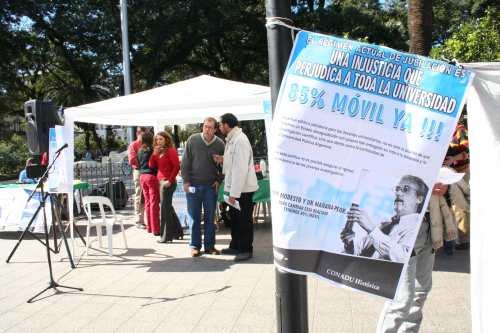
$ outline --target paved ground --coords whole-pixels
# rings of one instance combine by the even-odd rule
[[[115,257],[110,257],[101,249],[90,251],[89,256],[78,258],[78,269],[71,270],[64,251],[54,258],[54,275],[59,283],[84,288],[83,292],[60,293],[46,292],[41,300],[27,305],[26,300],[44,288],[48,281],[48,271],[44,247],[35,240],[24,241],[8,265],[5,260],[16,242],[15,234],[0,234],[0,332],[168,332],[276,332],[274,268],[272,262],[271,231],[269,225],[259,225],[256,231],[254,257],[250,262],[235,264],[230,256],[207,256],[191,259],[186,239],[170,244],[157,244],[152,236],[132,226],[129,212],[121,216],[127,224],[128,250],[124,249],[120,233],[115,229]],[[434,276],[434,288],[426,305],[422,332],[470,332],[469,260],[468,252],[460,252],[452,257],[438,255]],[[378,298],[337,288],[314,278],[308,278],[309,332],[373,332],[383,301]],[[225,247],[230,237],[224,230],[217,234],[219,248]],[[83,248],[78,240],[76,253],[83,253]]]

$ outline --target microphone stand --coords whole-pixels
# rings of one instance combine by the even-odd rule
[[[65,144],[56,151],[53,163],[47,168],[29,197],[28,196],[27,202],[29,202],[37,192],[36,189],[40,187],[41,199],[41,203],[34,213],[18,241],[9,255],[6,261],[8,264],[12,257],[26,235],[29,234],[38,241],[45,246],[47,244],[37,236],[37,235],[30,231],[32,224],[36,221],[38,214],[42,208],[44,209],[47,197],[51,198],[52,220],[57,222],[53,223],[54,249],[49,246],[49,250],[56,254],[59,253],[59,245],[57,244],[55,228],[57,224],[66,248],[71,268],[76,268],[69,247],[60,215],[58,213],[58,209],[63,208],[59,205],[57,208],[58,202],[54,200],[54,196],[44,192],[43,187],[43,183],[48,175],[48,170],[51,168],[55,161],[59,156],[62,150],[69,145]],[[85,245],[85,242],[79,232],[77,232]]]
[[[45,242],[44,244],[46,248],[47,259],[49,268],[49,285],[44,289],[28,300],[27,303],[32,303],[34,299],[46,291],[53,288],[58,292],[60,291],[56,288],[65,288],[74,290],[83,291],[82,288],[60,285],[54,280],[53,275],[50,251],[48,226],[47,225],[47,220],[45,208],[46,200],[49,195],[44,192],[44,183],[46,180],[51,169],[60,155],[63,149],[67,147],[67,144],[56,151],[53,161],[47,168],[44,173],[40,178],[35,189],[28,199],[28,202],[33,197],[39,187],[40,189],[42,199],[38,208],[30,222],[21,236],[18,242],[9,256],[7,262],[9,261],[19,245],[21,241],[35,219],[41,209],[43,212],[43,218]],[[69,257],[71,261],[71,254],[65,241]]]

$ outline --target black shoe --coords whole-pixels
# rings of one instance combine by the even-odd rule
[[[221,251],[215,248],[210,248],[212,249],[206,250],[204,252],[205,254],[216,255],[220,255],[221,253]]]
[[[468,243],[462,243],[456,246],[455,247],[456,250],[469,250],[470,244]]]
[[[230,248],[225,248],[220,251],[222,253],[220,254],[227,255],[234,255],[238,254],[238,250],[228,247]]]
[[[251,259],[252,257],[253,256],[251,252],[241,252],[243,253],[238,253],[234,259],[234,261],[243,261]]]

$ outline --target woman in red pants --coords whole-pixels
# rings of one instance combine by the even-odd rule
[[[159,204],[160,200],[159,191],[159,184],[157,176],[157,169],[149,167],[149,162],[150,158],[153,153],[153,135],[150,133],[144,133],[141,137],[141,147],[138,152],[137,156],[140,175],[140,182],[144,197],[145,202],[144,207],[145,214],[147,218],[147,231],[156,235],[160,235],[159,210]]]
[[[160,131],[155,135],[154,140],[155,144],[153,154],[150,159],[149,166],[158,170],[157,177],[160,184],[160,199],[161,203],[160,214],[160,238],[158,242],[163,243],[171,241],[182,237],[182,228],[172,205],[172,200],[173,194],[176,188],[176,177],[179,171],[180,165],[178,156],[171,137],[166,131]]]

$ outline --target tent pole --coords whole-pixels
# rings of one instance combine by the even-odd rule
[[[276,300],[277,328],[278,332],[297,332],[304,333],[308,332],[307,277],[304,275],[300,275],[286,272],[276,268],[275,270],[276,284]],[[273,115],[275,108],[280,86],[286,67],[292,46],[290,31],[286,28],[278,26],[272,26],[267,28],[268,49],[269,59],[269,77],[270,83]],[[291,18],[291,6],[289,0],[266,0],[266,17],[274,17]]]

